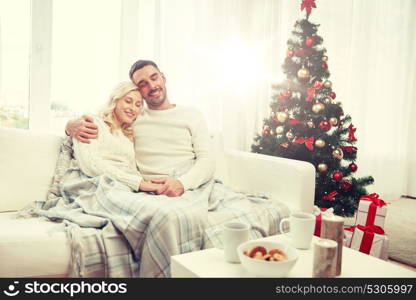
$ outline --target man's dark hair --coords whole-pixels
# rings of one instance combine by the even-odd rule
[[[137,70],[141,69],[146,66],[150,65],[155,67],[158,71],[160,71],[158,67],[155,62],[154,62],[150,60],[138,60],[132,65],[130,70],[129,72],[129,76],[132,81],[133,79],[133,75]]]

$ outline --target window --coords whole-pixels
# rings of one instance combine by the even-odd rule
[[[29,125],[29,60],[30,38],[30,1],[0,0],[0,126],[5,127],[22,128],[27,129]]]
[[[52,45],[51,76],[50,129],[58,133],[62,133],[67,120],[85,113],[94,113],[105,104],[113,87],[119,81],[120,31],[121,1],[116,0],[107,1],[95,0],[70,0],[54,0],[52,15]]]

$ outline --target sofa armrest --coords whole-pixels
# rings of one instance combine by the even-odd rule
[[[250,193],[262,193],[271,198],[276,200],[283,201],[293,211],[313,212],[315,187],[315,169],[312,164],[306,162],[247,152],[231,150],[225,150],[224,157],[227,167],[227,180],[226,184],[236,191]]]

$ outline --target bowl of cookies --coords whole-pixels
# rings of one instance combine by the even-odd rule
[[[239,245],[237,251],[243,267],[251,274],[256,277],[286,277],[295,264],[299,256],[298,251],[287,243],[263,240],[252,240]]]

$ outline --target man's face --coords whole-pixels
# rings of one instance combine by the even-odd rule
[[[145,100],[149,108],[157,108],[161,106],[165,102],[167,97],[166,94],[165,79],[164,75],[153,66],[152,65],[148,65],[134,72],[132,78],[133,82],[137,85],[142,96]]]

